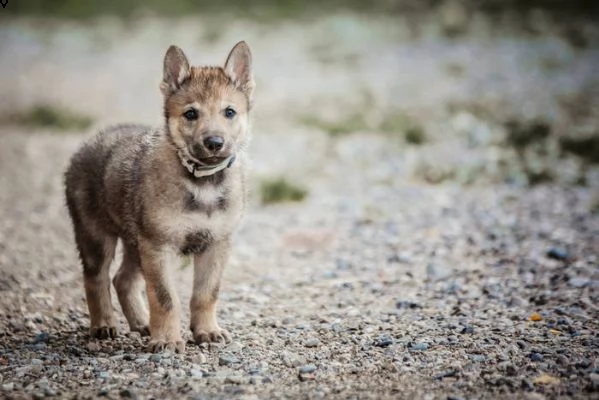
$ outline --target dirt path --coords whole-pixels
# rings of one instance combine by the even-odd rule
[[[459,130],[459,121],[447,122],[446,109],[450,102],[496,104],[505,112],[516,110],[556,119],[558,97],[598,83],[590,65],[599,58],[597,46],[575,52],[557,37],[522,39],[483,34],[454,42],[422,27],[418,36],[389,20],[374,20],[343,16],[303,26],[258,27],[241,21],[213,42],[206,41],[213,26],[183,20],[166,36],[167,21],[153,21],[126,28],[111,20],[95,27],[33,26],[25,22],[3,25],[1,69],[15,72],[0,76],[3,109],[17,109],[48,100],[94,116],[100,125],[122,121],[160,122],[160,100],[157,87],[163,50],[171,42],[180,44],[194,61],[219,62],[229,46],[241,37],[254,46],[259,98],[256,111],[253,156],[254,193],[249,211],[237,238],[234,257],[225,274],[218,318],[233,333],[234,343],[198,348],[189,342],[186,355],[144,354],[145,339],[128,333],[119,309],[121,336],[114,341],[90,341],[82,283],[62,193],[61,172],[84,134],[4,126],[0,136],[0,397],[129,398],[429,398],[599,398],[599,219],[591,211],[595,201],[592,187],[544,185],[531,189],[495,184],[464,186],[451,179],[438,185],[427,184],[413,175],[422,159],[440,163],[462,158],[490,157],[485,149],[465,150],[464,142],[449,141],[447,132]],[[363,111],[366,102],[375,123],[379,106],[386,104],[410,110],[426,129],[430,141],[417,149],[359,127],[356,134],[332,138],[324,128],[304,123],[307,114],[327,118]],[[258,200],[259,180],[279,174],[307,187],[310,195],[302,203],[261,206]],[[176,268],[184,304],[189,299],[191,268]],[[557,63],[549,73],[541,65],[549,59]]]

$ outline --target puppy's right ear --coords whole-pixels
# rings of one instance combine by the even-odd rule
[[[166,96],[178,90],[184,81],[190,78],[191,74],[190,66],[186,56],[179,47],[172,45],[167,50],[164,60],[163,79],[160,85],[161,92]]]

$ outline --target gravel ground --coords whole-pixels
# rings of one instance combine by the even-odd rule
[[[224,278],[219,313],[221,324],[233,334],[233,343],[198,347],[189,342],[185,355],[144,353],[147,339],[128,332],[119,309],[121,335],[113,341],[90,340],[82,280],[62,193],[61,174],[68,159],[85,136],[80,132],[58,132],[2,126],[0,133],[0,397],[12,399],[52,397],[77,398],[406,398],[439,399],[502,398],[599,398],[599,218],[593,212],[597,188],[545,185],[530,188],[491,183],[465,187],[452,181],[430,186],[412,176],[414,159],[442,160],[447,151],[460,152],[461,141],[446,143],[443,111],[450,100],[489,102],[488,92],[512,101],[506,107],[556,117],[556,98],[598,83],[588,64],[599,58],[597,46],[575,51],[555,36],[527,38],[467,36],[455,43],[424,27],[416,40],[393,21],[365,20],[345,15],[304,26],[258,27],[239,21],[215,43],[188,39],[206,34],[191,21],[182,21],[168,39],[161,34],[169,22],[159,21],[116,29],[111,21],[91,27],[73,26],[79,36],[68,36],[68,25],[35,27],[27,20],[3,26],[1,69],[22,72],[1,75],[2,107],[19,108],[42,100],[65,104],[96,117],[99,125],[119,121],[159,122],[160,106],[157,87],[164,44],[173,41],[191,49],[191,58],[204,53],[209,63],[220,61],[237,36],[254,44],[258,85],[253,152],[255,187],[261,178],[281,174],[308,187],[309,197],[301,203],[261,206],[255,192]],[[365,132],[333,140],[323,132],[298,124],[296,111],[340,113],[335,98],[345,107],[351,103],[355,80],[368,87],[377,103],[389,102],[432,116],[428,128],[435,142],[416,149],[390,143],[387,137]],[[314,45],[325,32],[348,38],[336,47],[342,54],[332,61],[312,60]],[[540,75],[538,66],[522,72],[520,62],[535,64],[549,56],[562,60],[550,79]],[[184,305],[189,300],[191,268],[174,268]],[[456,55],[468,66],[467,76],[459,80],[441,71]],[[399,68],[407,73],[393,79],[408,88],[399,93],[387,84]],[[348,25],[370,35],[341,35]],[[356,63],[346,62],[348,49],[363,57]],[[495,68],[504,74],[502,79],[485,75]],[[541,81],[546,91],[534,90]]]

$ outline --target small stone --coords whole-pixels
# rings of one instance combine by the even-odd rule
[[[450,269],[442,265],[434,263],[429,263],[426,267],[426,273],[428,278],[432,281],[441,281],[447,279],[453,275],[453,271]]]
[[[192,378],[197,379],[203,378],[204,375],[202,371],[198,369],[191,369],[189,372],[189,374]]]
[[[9,383],[2,384],[2,391],[6,392],[10,392],[14,390],[14,384],[13,382],[9,382]]]
[[[199,354],[193,356],[191,360],[194,364],[203,364],[207,362],[207,358],[206,357],[203,353],[199,353]]]
[[[580,369],[584,369],[589,368],[592,364],[591,360],[587,358],[583,358],[576,363],[575,366]]]
[[[241,343],[234,341],[227,345],[225,349],[230,352],[233,353],[238,353],[242,351],[244,347]]]
[[[413,343],[410,348],[413,350],[420,351],[424,351],[428,349],[428,343],[422,342],[418,343]]]
[[[474,328],[471,326],[465,326],[460,332],[460,334],[473,334],[474,332]]]
[[[396,302],[396,308],[399,309],[421,309],[422,307],[421,305],[415,302],[407,300],[399,300],[397,301]]]
[[[566,250],[562,248],[557,247],[553,247],[548,250],[546,254],[548,258],[560,261],[564,261],[568,259],[570,257],[569,256]]]
[[[304,346],[310,348],[316,347],[320,345],[320,341],[318,339],[314,338],[311,338],[304,341]]]
[[[573,287],[576,288],[582,288],[588,285],[590,281],[590,279],[589,278],[577,277],[573,277],[569,279],[568,284]]]
[[[302,374],[307,374],[315,372],[317,368],[314,364],[308,364],[303,366],[299,369],[299,373]]]
[[[160,354],[151,354],[148,359],[153,362],[156,363],[160,362],[162,358],[162,355]]]
[[[50,336],[47,332],[42,332],[38,334],[37,334],[34,339],[32,344],[44,343],[48,343]]]
[[[285,351],[283,351],[280,356],[281,359],[284,365],[288,367],[297,367],[305,363],[305,359],[297,354],[291,352]]]
[[[225,379],[225,383],[230,384],[234,384],[239,385],[243,383],[243,379],[240,375],[236,375],[234,374],[232,375],[228,375]]]
[[[378,339],[374,341],[373,345],[379,347],[387,347],[392,344],[394,343],[393,339],[386,335],[383,335],[378,338]]]
[[[135,399],[137,398],[137,395],[132,391],[128,389],[125,389],[120,391],[120,396],[124,398],[128,398]]]
[[[32,359],[31,358],[30,364],[33,365],[41,365],[43,364],[42,360],[38,359],[34,359],[36,358]]]
[[[99,378],[105,380],[110,379],[110,373],[106,371],[103,371],[98,374],[98,376]]]
[[[530,354],[530,359],[535,362],[539,362],[544,360],[544,356],[538,353],[534,352]]]
[[[235,356],[231,354],[225,353],[226,354],[221,354],[219,357],[219,365],[221,366],[225,366],[240,362],[239,361],[239,359]]]
[[[86,346],[88,350],[89,351],[93,353],[99,352],[100,350],[100,346],[98,343],[94,342],[88,342],[87,346]]]
[[[487,357],[484,355],[479,354],[475,354],[470,356],[470,359],[475,362],[479,362],[478,363],[486,361]]]
[[[109,391],[108,390],[108,389],[103,387],[103,388],[100,389],[97,394],[98,396],[103,397],[108,396]]]

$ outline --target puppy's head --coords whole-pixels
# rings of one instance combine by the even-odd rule
[[[169,47],[165,56],[163,78],[160,87],[164,97],[164,111],[169,134],[178,151],[182,151],[187,157],[201,165],[213,165],[236,153],[244,150],[249,138],[249,114],[251,106],[254,83],[252,74],[251,55],[249,48],[245,42],[239,42],[231,50],[223,67],[191,67],[183,51],[175,46]]]

